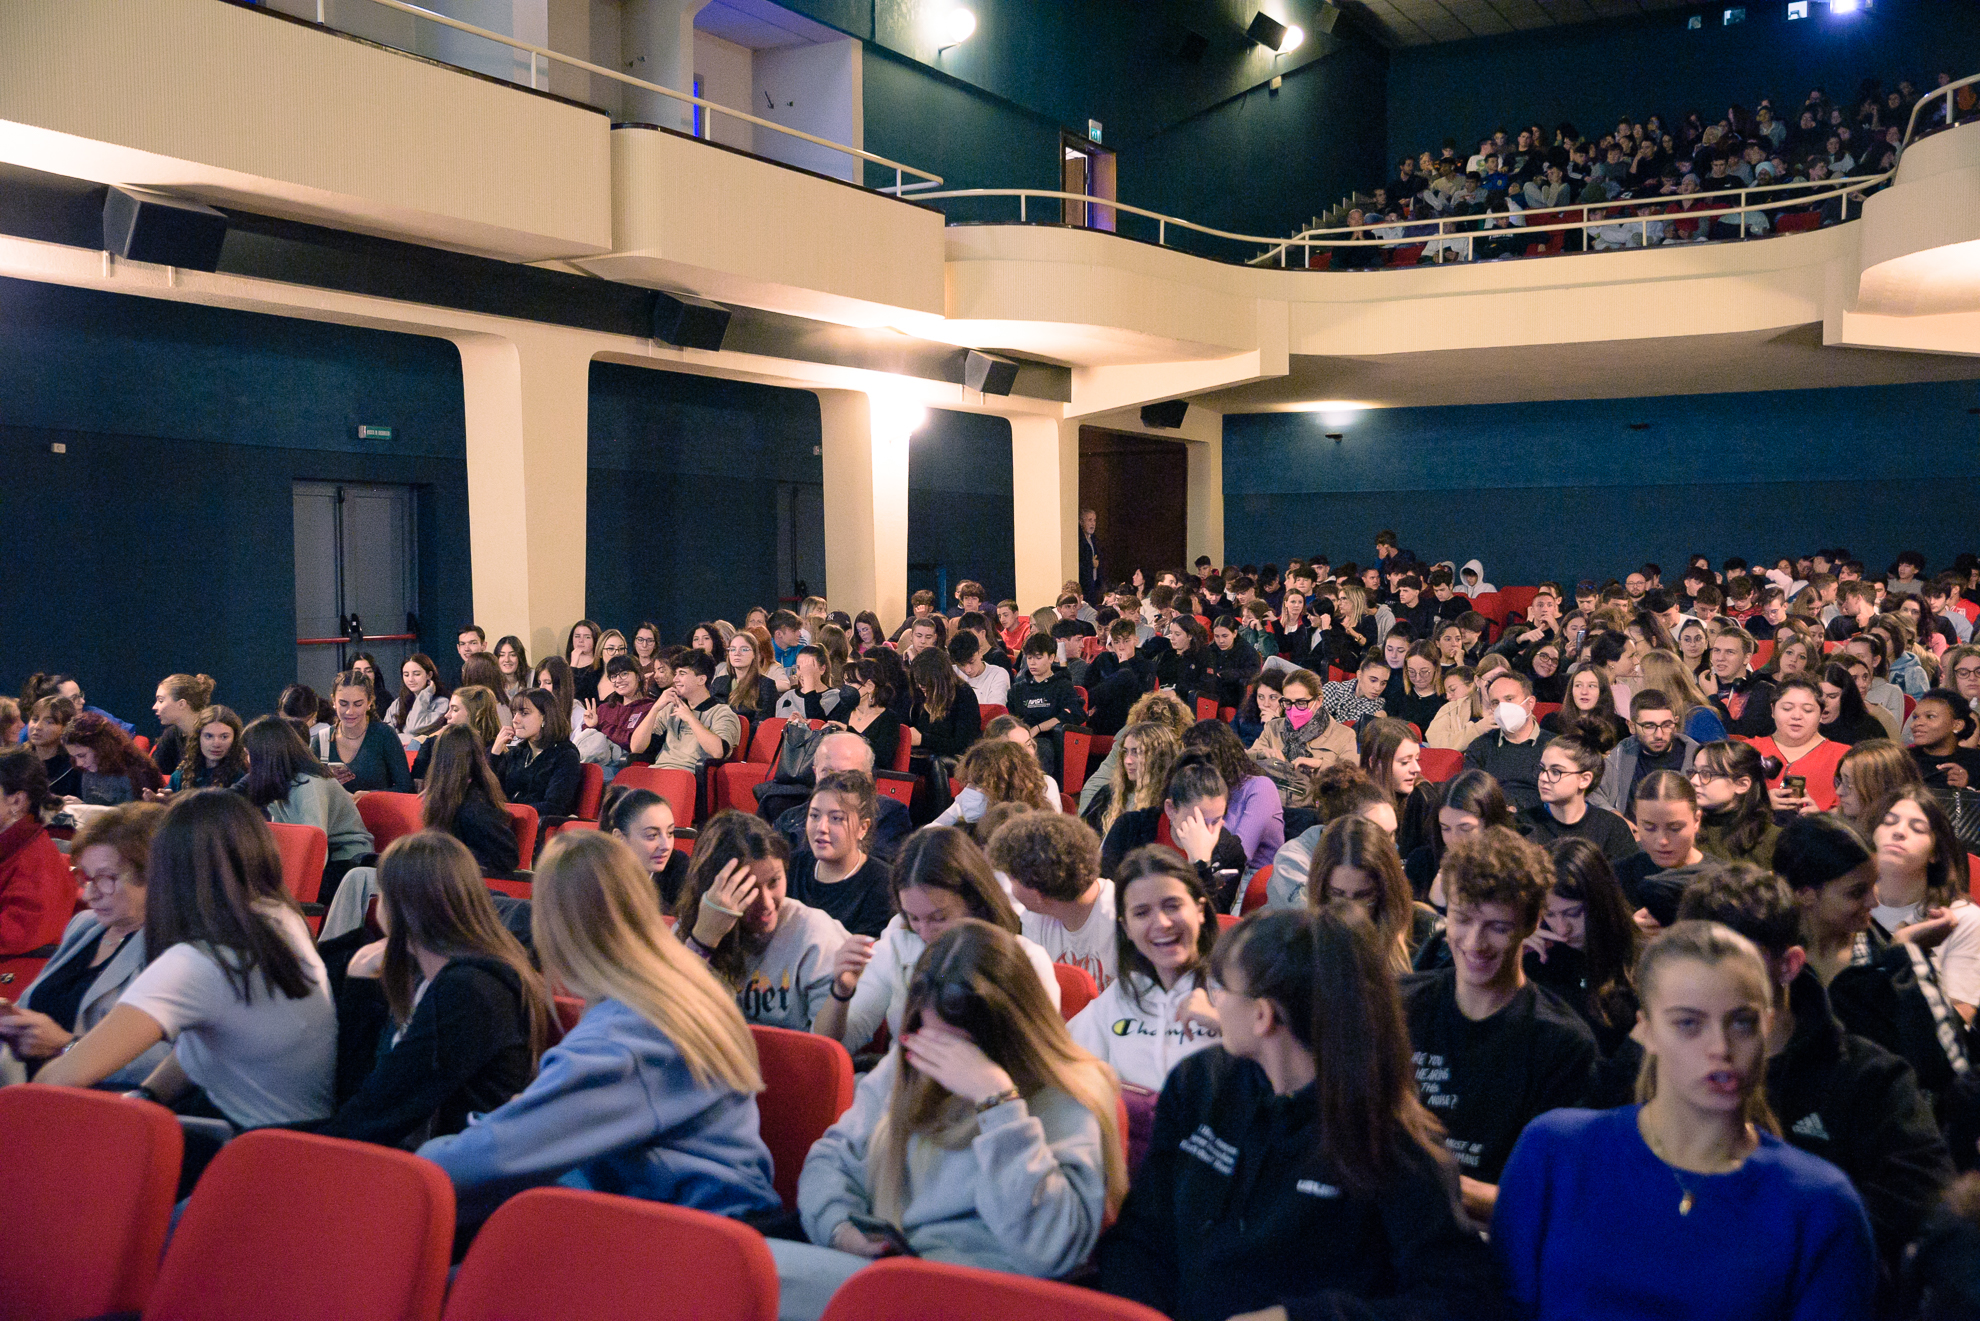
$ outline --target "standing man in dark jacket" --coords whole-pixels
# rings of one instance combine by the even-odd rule
[[[1097,544],[1097,511],[1088,507],[1080,512],[1080,565],[1079,580],[1082,593],[1089,604],[1099,605],[1103,591],[1099,551]]]
[[[1833,1163],[1847,1176],[1863,1201],[1876,1238],[1882,1270],[1880,1292],[1888,1305],[1904,1251],[1955,1174],[1947,1147],[1909,1065],[1875,1043],[1845,1031],[1832,1012],[1823,985],[1808,966],[1800,938],[1801,908],[1784,880],[1747,862],[1714,862],[1688,886],[1677,916],[1719,922],[1753,941],[1767,961],[1775,980],[1773,1022],[1769,1037],[1766,1095],[1787,1142]]]

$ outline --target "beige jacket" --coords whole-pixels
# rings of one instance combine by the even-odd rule
[[[1462,751],[1481,734],[1493,728],[1495,723],[1489,718],[1471,719],[1469,701],[1446,703],[1432,720],[1425,734],[1424,745],[1431,748]]]

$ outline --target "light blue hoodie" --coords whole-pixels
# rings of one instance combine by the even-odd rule
[[[607,999],[590,1007],[575,1028],[542,1056],[539,1074],[526,1090],[493,1112],[473,1118],[464,1132],[426,1142],[417,1153],[441,1165],[455,1186],[461,1223],[479,1223],[509,1196],[530,1187],[554,1183],[678,1205],[727,1216],[773,1211],[782,1205],[772,1183],[773,1160],[761,1138],[755,1096],[695,1081],[674,1044],[660,1029],[622,1002]]]

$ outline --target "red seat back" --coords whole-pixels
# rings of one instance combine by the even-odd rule
[[[439,1166],[397,1149],[277,1129],[246,1132],[223,1147],[205,1171],[176,1228],[144,1315],[146,1321],[265,1321],[437,1321],[444,1293],[455,1221],[453,1187]]]
[[[1561,703],[1543,703],[1535,703],[1534,713],[1535,719],[1543,719],[1547,716],[1558,712],[1563,707]]]
[[[582,820],[597,821],[605,785],[603,768],[593,763],[584,763],[581,767],[581,781],[573,816]]]
[[[822,1321],[981,1321],[985,1318],[1021,1318],[1025,1321],[1163,1321],[1161,1314],[1137,1303],[1068,1284],[916,1258],[889,1257],[862,1268],[835,1292],[822,1315]]]
[[[1007,713],[1007,707],[995,704],[979,704],[980,718],[982,726],[987,726],[990,722]]]
[[[768,717],[759,722],[749,743],[746,760],[753,763],[774,764],[787,720],[781,717]]]
[[[535,808],[527,805],[508,803],[506,809],[518,847],[519,867],[526,869],[533,864],[539,828],[539,817]]]
[[[910,729],[904,725],[899,729],[896,745],[889,768],[904,775],[910,771],[913,744]]]
[[[1061,1002],[1060,1011],[1064,1020],[1069,1021],[1099,995],[1099,989],[1093,977],[1082,968],[1056,961],[1052,966],[1059,986]]]
[[[1516,586],[1502,588],[1497,592],[1509,615],[1515,612],[1525,618],[1530,612],[1531,603],[1538,592],[1537,586]],[[1494,621],[1503,624],[1505,619]]]
[[[321,828],[309,825],[270,822],[269,826],[274,838],[281,861],[285,885],[294,899],[303,904],[313,904],[318,901],[327,855],[327,835]]]
[[[135,733],[131,738],[131,742],[137,751],[148,756],[152,748],[151,740],[147,736]]]
[[[766,1090],[757,1097],[761,1135],[773,1158],[775,1186],[787,1209],[796,1209],[798,1177],[810,1148],[852,1105],[855,1083],[850,1055],[840,1043],[827,1037],[781,1028],[752,1025],[750,1031],[756,1045]]]
[[[1094,737],[1089,730],[1067,729],[1063,736],[1064,742],[1060,773],[1061,788],[1065,793],[1077,795],[1083,787],[1093,749]]]
[[[902,772],[878,771],[875,778],[875,786],[878,793],[899,802],[905,807],[911,807],[917,777]]]
[[[529,900],[533,898],[533,887],[531,881],[489,877],[482,877],[483,885],[498,893],[522,900]]]
[[[645,1321],[776,1321],[779,1291],[775,1263],[761,1234],[736,1220],[695,1210],[599,1192],[549,1187],[528,1190],[506,1201],[479,1232],[446,1300],[445,1321],[589,1321],[611,1317],[637,1317]]]
[[[1779,216],[1775,219],[1774,228],[1777,233],[1789,233],[1811,231],[1819,228],[1821,223],[1821,214],[1817,211],[1808,211]]]
[[[1772,639],[1757,641],[1751,664],[1756,669],[1764,665],[1770,660],[1773,653],[1775,644]]]
[[[756,810],[755,789],[770,779],[775,769],[775,762],[748,762],[726,763],[715,768],[712,789],[717,809],[729,808],[752,813]]]
[[[360,816],[373,838],[374,849],[382,854],[390,843],[405,835],[417,833],[424,828],[420,795],[375,790],[356,798]]]
[[[685,770],[660,768],[639,764],[626,766],[619,771],[615,782],[631,788],[645,788],[666,799],[673,809],[677,827],[688,827],[694,824],[696,787],[694,774]]]
[[[156,1276],[169,1225],[182,1156],[182,1134],[175,1117],[162,1107],[101,1092],[30,1084],[0,1089],[0,1208],[0,1315],[25,1321],[48,1321],[142,1309]]]
[[[1272,865],[1267,865],[1254,873],[1246,888],[1240,907],[1240,914],[1246,914],[1266,906],[1268,899],[1268,886],[1274,869]]]
[[[1434,782],[1444,782],[1456,776],[1463,768],[1463,753],[1459,750],[1426,747],[1420,749],[1420,772],[1425,779]]]
[[[1228,930],[1238,924],[1242,919],[1237,915],[1226,913],[1217,913],[1216,917],[1220,932]]]
[[[1486,592],[1472,598],[1472,608],[1495,624],[1503,626],[1506,621],[1509,608],[1504,592]]]
[[[1195,701],[1195,710],[1196,718],[1200,721],[1217,719],[1218,705],[1215,696],[1198,696]]]
[[[553,1006],[560,1034],[573,1030],[585,1012],[585,1002],[579,998],[562,994],[553,996]]]

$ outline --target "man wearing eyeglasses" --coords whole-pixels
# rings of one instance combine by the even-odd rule
[[[1592,797],[1595,804],[1633,820],[1635,785],[1654,771],[1666,769],[1688,775],[1697,753],[1698,743],[1680,732],[1672,700],[1660,690],[1646,689],[1636,694],[1631,703],[1632,733],[1607,754],[1604,774]]]

